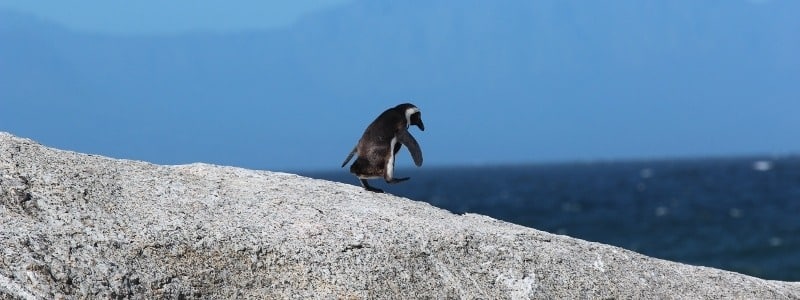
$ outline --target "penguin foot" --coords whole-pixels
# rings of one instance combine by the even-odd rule
[[[383,193],[385,192],[381,189],[376,188],[372,187],[365,187],[365,190],[372,192],[379,193]]]
[[[360,179],[360,181],[365,190],[377,193],[384,193],[384,191],[380,189],[370,186],[366,180],[367,179]]]
[[[410,179],[410,177],[405,177],[403,178],[394,178],[390,180],[387,181],[387,183],[394,184],[405,181]]]

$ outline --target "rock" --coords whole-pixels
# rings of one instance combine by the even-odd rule
[[[800,283],[769,281],[727,271],[660,260],[615,247],[548,233],[473,214],[455,215],[425,203],[389,195],[366,192],[358,186],[305,178],[297,175],[202,164],[167,166],[70,152],[44,147],[30,140],[0,132],[0,299],[100,298],[260,298],[264,299],[297,298],[472,298],[495,299],[560,298],[677,298],[800,299]]]

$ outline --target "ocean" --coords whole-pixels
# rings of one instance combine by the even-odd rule
[[[476,213],[544,231],[617,246],[658,258],[695,265],[713,267],[773,280],[800,281],[800,156],[782,157],[755,157],[741,158],[547,164],[468,167],[429,167],[400,169],[395,172],[397,177],[412,177],[409,181],[389,186],[380,180],[370,180],[373,185],[389,193],[428,203],[455,213]],[[359,185],[358,181],[346,167],[334,172],[305,173],[301,175]]]

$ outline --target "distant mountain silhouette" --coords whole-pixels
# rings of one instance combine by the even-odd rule
[[[248,139],[293,141],[297,147],[315,147],[312,142],[262,130],[290,126],[268,115],[275,112],[313,117],[334,132],[353,130],[336,119],[361,115],[341,107],[345,100],[348,107],[383,99],[418,95],[486,106],[485,112],[520,117],[526,114],[506,107],[492,108],[498,99],[535,100],[546,102],[550,112],[560,112],[580,101],[597,107],[614,106],[599,122],[597,130],[608,132],[623,127],[632,115],[670,105],[685,105],[687,110],[711,111],[725,105],[725,98],[742,96],[735,86],[748,83],[751,77],[769,76],[781,90],[797,79],[800,67],[799,2],[779,1],[759,6],[746,1],[728,1],[710,4],[697,1],[618,1],[613,4],[591,1],[360,1],[305,17],[288,29],[227,34],[194,34],[155,36],[111,36],[73,32],[42,20],[11,12],[0,12],[0,97],[5,107],[0,114],[0,127],[13,127],[33,116],[66,124],[59,128],[23,127],[19,130],[46,133],[38,139],[79,147],[80,138],[100,139],[108,144],[107,152],[141,151],[143,157],[186,158],[176,145],[185,145],[211,153],[223,147],[198,138],[198,133],[225,136],[234,153],[249,154]],[[674,121],[675,115],[654,116],[653,123]],[[77,138],[74,132],[81,128],[91,131],[91,137]],[[565,122],[542,114],[539,122]],[[338,142],[344,134],[320,137]],[[675,91],[709,100],[704,103]],[[754,90],[772,92],[767,85]],[[185,121],[180,124],[169,123],[177,118]],[[242,135],[224,134],[235,129]],[[657,128],[667,134],[673,129]],[[691,113],[685,121],[694,122]]]

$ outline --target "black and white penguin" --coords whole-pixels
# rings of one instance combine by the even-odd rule
[[[408,131],[409,125],[415,125],[424,132],[424,125],[421,118],[421,112],[414,104],[404,103],[388,109],[381,114],[367,127],[357,145],[348,155],[342,165],[343,168],[352,158],[357,153],[357,158],[350,168],[350,172],[359,178],[362,185],[368,191],[382,193],[383,191],[369,185],[367,179],[383,178],[388,183],[398,183],[409,179],[409,177],[399,178],[393,178],[395,156],[403,144],[408,148],[416,166],[421,166],[423,160],[421,150],[416,140]]]

